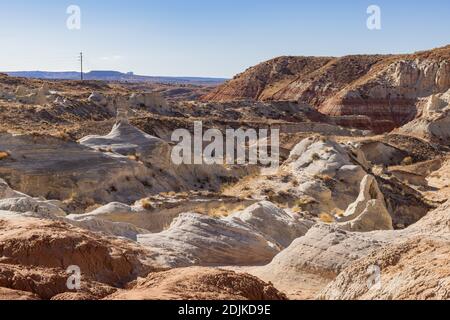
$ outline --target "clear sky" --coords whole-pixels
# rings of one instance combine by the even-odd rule
[[[51,71],[77,70],[77,55],[81,50],[85,53],[87,70],[104,70],[133,71],[138,74],[169,76],[207,76],[230,77],[262,61],[281,55],[314,55],[337,56],[359,53],[401,53],[422,50],[450,44],[450,0],[370,0],[196,0],[28,0],[0,0],[0,71],[42,70]],[[366,27],[367,7],[374,4],[381,8],[382,30],[371,31]],[[81,8],[81,30],[67,30],[67,7],[73,4]]]

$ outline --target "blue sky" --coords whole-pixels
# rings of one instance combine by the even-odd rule
[[[339,0],[155,0],[71,0],[0,0],[0,38],[2,42],[0,53],[0,71],[35,70],[64,71],[77,69],[77,55],[81,49],[85,53],[87,70],[104,70],[133,71],[138,74],[176,76],[207,76],[230,77],[262,61],[281,55],[307,55],[338,56],[360,53],[401,53],[422,50],[450,44],[450,0],[417,1],[413,0]],[[373,4],[380,6],[382,15],[382,30],[372,32],[366,28],[367,7]],[[71,31],[66,28],[67,6],[77,4],[82,10],[81,30]]]

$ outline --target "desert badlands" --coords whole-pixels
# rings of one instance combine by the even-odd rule
[[[93,81],[34,80],[0,75],[0,300],[69,300],[164,299],[171,300],[402,299],[450,299],[450,90],[450,46],[405,55],[363,55],[340,57],[280,57],[255,66],[219,86],[182,86]],[[178,142],[172,139],[176,129],[194,133],[194,121],[215,132],[256,129],[277,132],[279,136],[256,141],[278,156],[280,163],[269,171],[269,164],[236,162],[215,163],[173,162],[173,154]],[[244,139],[244,150],[253,150]]]

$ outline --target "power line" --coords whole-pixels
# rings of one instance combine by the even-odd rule
[[[79,58],[80,64],[80,76],[82,82],[83,80],[83,52],[80,52]]]

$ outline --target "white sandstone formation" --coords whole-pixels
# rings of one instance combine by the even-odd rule
[[[34,197],[44,196],[47,198],[63,200],[74,198],[81,199],[91,199],[97,203],[117,201],[126,202],[132,202],[145,197],[150,190],[146,185],[150,184],[150,179],[152,175],[152,171],[143,165],[124,156],[104,154],[70,141],[65,141],[49,136],[17,135],[6,133],[0,133],[0,149],[9,151],[10,157],[2,162],[0,169],[0,174],[7,179],[11,186]]]
[[[25,194],[18,192],[14,190],[2,179],[0,179],[0,210],[7,211],[21,212],[22,213],[30,212],[45,216],[65,216],[65,212],[58,206],[56,202],[33,198]]]
[[[6,199],[9,198],[13,198],[26,197],[26,195],[22,193],[16,191],[11,188],[10,187],[4,180],[0,178],[0,200]]]
[[[157,252],[161,264],[172,268],[195,265],[208,266],[231,265],[253,265],[264,264],[270,261],[282,249],[269,242],[262,234],[249,230],[247,226],[241,222],[217,219],[194,213],[186,213],[179,216],[168,230],[155,234],[138,235],[138,242],[153,252]]]
[[[262,233],[267,238],[281,247],[286,247],[290,245],[292,241],[306,233],[313,223],[310,221],[302,220],[297,217],[293,217],[280,208],[268,201],[262,201],[251,206],[242,211],[230,215],[226,220],[233,220],[237,219],[243,221],[257,231]]]
[[[359,185],[366,173],[359,163],[352,158],[349,151],[345,149],[342,145],[330,140],[314,138],[308,138],[299,143],[291,152],[289,159],[285,162],[281,169],[284,172],[289,172],[301,182],[298,188],[303,194],[317,200],[319,206],[317,209],[318,213],[325,212],[331,212],[335,207],[344,210],[354,201],[359,192]]]
[[[91,217],[80,219],[70,219],[70,216],[63,220],[63,221],[78,227],[95,232],[99,232],[105,235],[125,238],[133,241],[137,241],[138,235],[143,234],[150,233],[149,231],[141,228],[139,228],[132,224],[120,222],[112,222],[107,220],[99,219]]]
[[[320,223],[311,228],[306,235],[297,239],[286,249],[276,256],[270,264],[262,267],[249,268],[245,270],[266,281],[271,281],[278,288],[284,290],[295,297],[304,290],[308,290],[308,297],[312,297],[330,284],[330,288],[342,287],[342,291],[331,293],[325,291],[319,296],[327,298],[346,298],[346,289],[353,281],[352,273],[356,272],[357,278],[361,276],[360,270],[350,270],[341,277],[336,278],[340,273],[349,268],[360,259],[364,259],[381,248],[394,244],[399,244],[410,241],[417,242],[416,238],[432,238],[438,241],[448,242],[450,238],[450,200],[448,202],[430,213],[415,224],[403,230],[383,230],[364,233],[345,231],[336,224],[324,224]],[[313,281],[318,285],[309,289],[308,281]],[[363,289],[359,294],[363,295],[368,290],[367,284]],[[348,284],[344,286],[341,285],[344,280]],[[361,285],[359,278],[356,285]],[[332,283],[336,279],[336,286]],[[355,294],[353,291],[348,294]]]
[[[418,59],[414,61],[399,61],[391,66],[395,71],[392,77],[392,82],[397,90],[397,94],[403,94],[407,98],[412,97],[412,98],[428,96],[432,94],[444,92],[450,88],[450,65],[449,61],[435,62],[427,59],[421,60]],[[391,69],[386,72],[389,73]]]
[[[422,104],[423,105],[423,109],[416,119],[408,123],[398,130],[399,132],[404,133],[422,138],[428,139],[434,142],[444,143],[450,141],[450,89],[447,92],[439,94],[435,94],[424,100]]]
[[[357,200],[348,207],[344,214],[344,217],[338,220],[341,227],[346,230],[350,231],[367,232],[377,230],[392,230],[393,228],[392,219],[387,209],[383,194],[379,190],[377,182],[373,176],[367,174],[361,182],[361,190]]]
[[[77,214],[69,215],[68,218],[75,220],[80,220],[90,218],[105,220],[113,222],[120,222],[130,224],[153,233],[161,232],[166,229],[172,224],[173,220],[183,213],[188,212],[194,212],[206,215],[213,215],[219,211],[224,213],[236,211],[239,207],[252,205],[255,201],[251,200],[244,200],[237,198],[226,198],[224,199],[219,196],[216,197],[191,195],[179,199],[162,197],[158,195],[151,199],[145,199],[138,201],[133,205],[129,205],[115,202],[100,207],[90,212],[83,214]]]
[[[10,216],[15,215],[18,217],[32,217],[40,219],[45,219],[58,221],[68,223],[75,226],[95,232],[99,232],[109,236],[121,237],[136,241],[138,234],[150,233],[146,230],[127,223],[110,221],[105,219],[99,219],[94,216],[72,215],[66,216],[66,212],[61,209],[62,203],[55,201],[37,199],[18,192],[10,188],[7,183],[0,179],[0,211],[9,212]]]
[[[65,216],[66,214],[61,208],[49,201],[43,200],[45,201],[35,199],[30,197],[21,197],[19,198],[7,198],[0,201],[0,210],[7,211],[17,212],[22,213],[34,213],[40,216],[46,217],[51,216]]]
[[[105,136],[88,136],[83,138],[78,142],[82,145],[99,150],[106,150],[110,152],[114,152],[126,156],[137,156],[141,160],[154,166],[162,167],[166,168],[170,166],[170,146],[162,140],[153,136],[147,134],[126,122],[121,120],[115,124],[110,133]]]
[[[294,239],[306,233],[312,223],[305,221],[300,221],[290,217],[272,204],[267,202],[263,202],[252,206],[245,210],[222,219],[214,218],[194,213],[186,213],[179,216],[167,230],[157,234],[147,234],[138,236],[138,242],[154,252],[158,252],[160,261],[164,265],[175,267],[198,265],[204,266],[221,265],[260,265],[268,262]],[[265,216],[265,224],[260,220]]]
[[[166,142],[156,137],[149,135],[128,123],[124,114],[124,119],[120,118],[108,135],[104,136],[88,136],[79,140],[79,143],[92,149],[104,152],[109,156],[114,156],[111,153],[117,154],[128,157],[142,163],[156,173],[152,174],[151,177],[156,175],[160,177],[157,181],[161,191],[178,189],[180,191],[193,188],[208,187],[212,190],[218,190],[222,184],[222,179],[237,178],[241,177],[250,173],[252,169],[250,166],[230,167],[226,167],[219,165],[175,165],[171,158],[171,146]],[[149,174],[143,175],[143,179],[150,178]],[[126,109],[120,109],[118,116],[122,117],[120,111]]]

